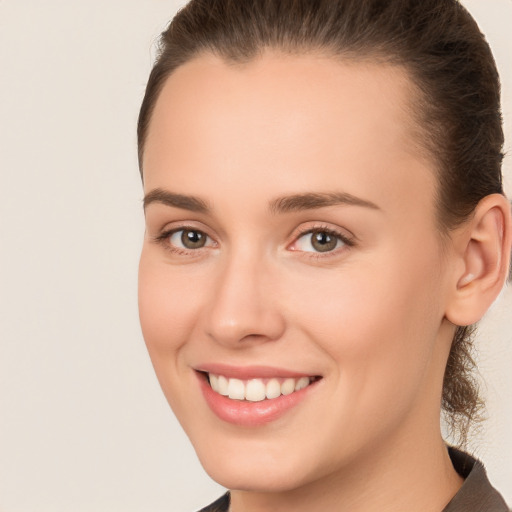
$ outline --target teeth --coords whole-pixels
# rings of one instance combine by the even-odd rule
[[[234,378],[229,379],[221,375],[209,374],[209,381],[211,386],[214,391],[231,399],[244,400],[255,402],[261,401],[267,399],[273,399],[283,395],[288,395],[296,391],[303,389],[308,386],[313,379],[309,377],[302,377],[297,379],[289,378],[282,380],[275,378],[269,379],[266,383],[261,379],[252,379],[245,381]]]
[[[299,379],[298,379],[296,383],[295,384],[295,391],[301,390],[309,385],[310,381],[308,377],[303,377]]]
[[[245,398],[246,400],[255,402],[264,400],[266,397],[266,387],[264,383],[259,379],[255,379],[248,381],[245,391]]]
[[[228,380],[224,377],[219,375],[218,380],[218,393],[225,396],[228,396]]]
[[[219,393],[219,385],[218,383],[219,377],[215,375],[211,374],[209,376],[209,381],[212,389],[218,393]]]
[[[279,397],[281,394],[281,386],[278,380],[276,379],[272,379],[270,380],[269,380],[266,386],[266,397],[267,399],[271,399]]]
[[[245,397],[245,386],[242,380],[237,379],[229,379],[228,388],[228,394],[229,398],[234,399],[243,400]]]
[[[285,380],[281,386],[281,393],[284,395],[288,395],[294,392],[295,390],[295,380],[290,378]]]

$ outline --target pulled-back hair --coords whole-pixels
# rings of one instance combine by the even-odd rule
[[[294,55],[315,52],[341,59],[369,60],[403,66],[415,87],[415,105],[413,113],[417,126],[416,141],[435,164],[438,183],[436,197],[437,215],[440,232],[444,235],[470,218],[479,201],[486,195],[503,192],[501,170],[503,138],[499,78],[491,50],[473,19],[457,0],[192,0],[177,14],[161,37],[159,56],[151,73],[140,112],[138,126],[139,167],[142,175],[144,147],[153,109],[166,80],[176,68],[202,54],[214,54],[229,62],[242,63],[250,61],[268,50],[280,51]],[[464,445],[471,421],[478,419],[482,404],[474,374],[475,366],[472,356],[472,326],[457,326],[444,377],[442,405],[449,426]]]

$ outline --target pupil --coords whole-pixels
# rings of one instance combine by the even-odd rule
[[[337,239],[328,233],[324,232],[314,232],[312,239],[312,244],[315,249],[320,252],[325,252],[333,250],[337,244]]]
[[[195,248],[200,248],[204,246],[206,241],[204,234],[198,231],[184,230],[181,237],[183,245],[188,248],[194,249]]]

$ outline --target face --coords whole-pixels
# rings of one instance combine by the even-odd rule
[[[383,459],[438,433],[441,386],[451,333],[445,324],[446,271],[435,221],[433,164],[418,151],[411,137],[413,91],[405,73],[399,68],[377,64],[342,62],[316,56],[295,57],[268,54],[246,65],[233,65],[211,56],[202,56],[182,66],[168,79],[157,102],[149,130],[143,163],[144,175],[146,233],[140,264],[139,303],[143,334],[162,389],[210,475],[228,488],[275,491],[293,489],[346,472],[369,460]]]

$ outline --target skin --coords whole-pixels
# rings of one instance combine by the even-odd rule
[[[450,463],[439,427],[442,380],[454,328],[451,317],[468,311],[471,293],[485,268],[477,240],[466,260],[472,227],[465,226],[448,246],[438,233],[434,200],[435,168],[411,138],[413,87],[402,69],[381,64],[342,62],[317,56],[290,56],[268,53],[245,65],[233,65],[211,55],[203,55],[178,68],[165,83],[152,117],[143,160],[145,195],[158,189],[201,199],[208,212],[151,201],[145,206],[146,232],[140,263],[139,298],[143,334],[161,387],[209,475],[232,491],[232,512],[325,510],[376,511],[441,511],[463,483]],[[275,421],[259,427],[240,427],[220,420],[208,407],[199,388],[196,367],[213,362],[242,366],[273,366],[323,378],[300,404]],[[339,204],[277,212],[268,207],[278,197],[308,193],[345,193],[375,205]],[[353,246],[340,241],[334,250],[318,254],[311,243],[310,229],[333,231],[353,241]],[[162,237],[162,233],[187,227],[209,236],[201,249],[184,249],[178,235]],[[486,217],[489,227],[498,225],[503,205],[498,199],[484,210],[495,211],[496,223]],[[456,285],[471,270],[474,282]]]

